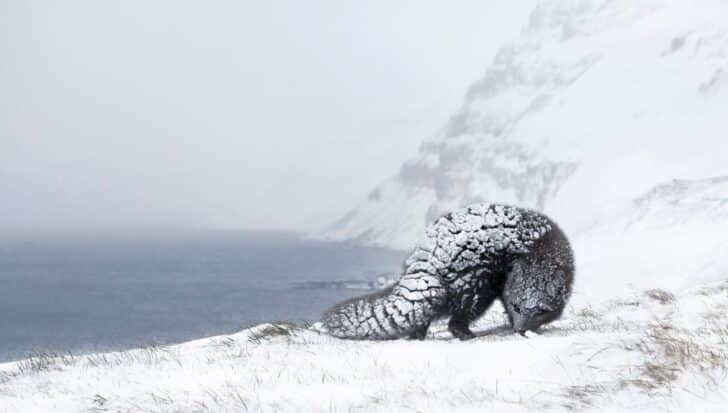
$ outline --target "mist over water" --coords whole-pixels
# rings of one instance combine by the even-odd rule
[[[66,351],[79,352],[126,348],[150,344],[178,342],[201,337],[232,332],[263,322],[282,321],[312,322],[318,320],[321,312],[338,301],[362,293],[362,290],[329,288],[322,282],[318,288],[296,288],[296,284],[306,281],[374,280],[380,273],[398,271],[404,252],[309,241],[290,233],[177,231],[162,233],[104,235],[80,234],[0,242],[0,361],[24,357],[34,351]]]
[[[25,0],[0,2],[0,209],[0,232],[11,229],[204,227],[314,231],[333,222],[401,164],[459,105],[465,86],[479,74],[498,46],[516,32],[531,3],[462,1],[455,5],[436,2],[398,3],[380,0],[357,4],[327,0],[310,3],[291,0],[264,2],[217,1],[212,4],[186,0],[126,1],[110,4],[93,0],[74,0],[61,3]]]
[[[285,0],[270,2],[125,1],[112,3],[84,0],[52,3],[32,0],[0,2],[0,223],[0,360],[26,355],[31,350],[84,351],[178,341],[234,331],[253,324],[278,320],[316,320],[323,309],[359,291],[327,288],[291,288],[295,281],[371,280],[379,273],[398,270],[403,253],[305,241],[292,234],[227,232],[222,230],[317,231],[337,220],[402,163],[460,104],[464,89],[480,73],[500,45],[516,33],[533,3],[463,1],[456,4],[433,2],[397,3],[379,0],[358,4],[326,0],[313,3]],[[205,228],[213,231],[185,231],[178,228]]]

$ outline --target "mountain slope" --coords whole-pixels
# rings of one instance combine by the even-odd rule
[[[684,291],[706,283],[721,281],[728,277],[728,260],[725,256],[728,244],[728,176],[700,180],[676,180],[656,186],[621,209],[601,219],[591,228],[572,238],[577,264],[576,301],[584,304],[601,300],[608,296],[618,297],[634,289],[660,288],[675,291]]]
[[[418,153],[404,164],[394,176],[372,191],[364,202],[319,234],[324,238],[410,249],[426,224],[444,211],[476,201],[507,202],[544,209],[571,232],[585,227],[605,205],[619,205],[659,182],[677,177],[692,178],[728,173],[725,160],[719,154],[728,152],[728,119],[723,108],[728,107],[728,19],[728,3],[717,1],[654,0],[637,2],[625,0],[544,1],[533,11],[519,38],[499,51],[483,77],[471,85],[461,107],[432,139],[423,143]]]

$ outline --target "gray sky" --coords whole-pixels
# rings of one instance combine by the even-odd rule
[[[499,46],[515,37],[534,1],[313,1],[69,1],[0,0],[0,229],[187,227],[214,224],[237,228],[312,230],[328,223],[357,203],[372,187],[391,174],[456,110],[467,85],[479,77]]]

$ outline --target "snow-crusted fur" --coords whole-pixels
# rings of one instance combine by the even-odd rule
[[[559,317],[569,298],[574,271],[573,256],[567,238],[554,222],[544,215],[533,210],[498,204],[479,204],[454,211],[442,217],[427,228],[425,241],[418,245],[405,261],[403,274],[397,283],[389,289],[345,301],[326,311],[322,320],[323,328],[336,337],[355,339],[393,339],[403,337],[424,338],[431,321],[441,317],[450,316],[449,329],[453,335],[461,339],[473,338],[469,324],[481,316],[497,298],[501,298],[515,330],[521,332],[532,330]]]
[[[514,330],[523,333],[528,330],[533,330],[560,317],[570,296],[574,273],[574,261],[572,251],[567,239],[561,229],[551,222],[551,230],[545,235],[534,242],[530,247],[530,252],[514,260],[511,270],[507,277],[501,298]]]

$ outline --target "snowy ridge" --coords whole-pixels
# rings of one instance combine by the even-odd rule
[[[728,177],[716,177],[702,180],[677,180],[657,186],[646,194],[635,201],[635,210],[630,218],[630,225],[640,225],[641,229],[674,227],[697,222],[719,226],[728,219]]]
[[[687,2],[676,0],[575,0],[567,1],[545,1],[533,11],[519,38],[501,49],[482,78],[471,85],[461,107],[432,139],[423,143],[418,154],[403,164],[398,173],[371,192],[366,200],[319,235],[326,238],[407,249],[416,242],[425,226],[444,212],[476,202],[500,202],[533,207],[547,212],[569,232],[582,229],[605,204],[619,204],[635,197],[656,183],[678,177],[697,177],[728,174],[725,163],[715,155],[718,149],[727,150],[724,131],[728,129],[728,118],[723,114],[728,102],[728,21],[719,16],[728,15],[728,3],[714,0]]]
[[[676,291],[681,291],[701,284],[725,280],[728,275],[728,260],[725,256],[728,244],[728,177],[718,177],[700,180],[677,180],[656,186],[610,217],[605,217],[589,230],[573,239],[577,262],[577,274],[575,290],[581,293],[576,295],[584,302],[596,299],[604,299],[606,293],[615,296],[635,288],[653,288],[657,286]]]

